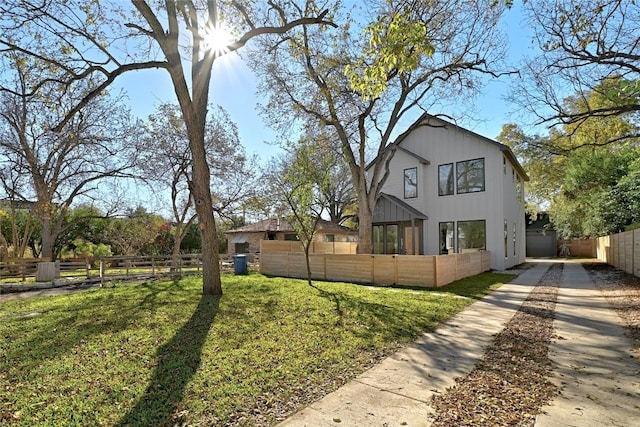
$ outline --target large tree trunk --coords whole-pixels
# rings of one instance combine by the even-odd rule
[[[222,295],[222,289],[220,275],[219,257],[217,241],[217,234],[210,189],[210,171],[206,159],[206,155],[204,147],[204,126],[194,125],[190,134],[190,144],[193,157],[191,191],[198,219],[202,245],[203,267],[203,295]],[[206,109],[204,115],[206,116]]]
[[[52,220],[51,216],[44,212],[41,218],[41,257],[46,258],[53,259],[53,242],[54,238],[52,235]]]
[[[357,253],[362,254],[372,254],[372,229],[373,211],[376,205],[370,206],[369,201],[370,199],[367,195],[366,189],[361,188],[358,194],[359,203],[358,212],[358,225],[359,241],[357,249]]]
[[[175,271],[179,268],[180,252],[181,243],[183,239],[183,233],[182,228],[179,224],[176,228],[175,233],[174,245],[173,247],[172,254],[171,269]]]

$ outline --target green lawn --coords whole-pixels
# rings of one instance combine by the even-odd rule
[[[202,297],[200,277],[190,277],[177,282],[167,281],[100,289],[56,297],[11,301],[0,304],[0,424],[32,426],[134,425],[139,426],[184,425],[267,425],[275,423],[276,418],[336,388],[384,356],[415,339],[423,331],[427,331],[513,276],[487,273],[458,282],[435,292],[393,288],[376,288],[340,283],[316,282],[317,290],[300,280],[265,277],[256,273],[246,276],[223,275],[224,297]]]

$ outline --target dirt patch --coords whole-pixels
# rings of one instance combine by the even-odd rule
[[[458,379],[456,385],[441,395],[434,396],[432,404],[436,410],[433,426],[488,425],[509,425],[532,426],[541,407],[550,401],[558,392],[558,388],[547,379],[551,376],[552,364],[548,357],[548,348],[553,335],[553,320],[558,288],[562,275],[562,264],[555,264],[545,275],[513,318],[495,338],[486,350],[483,358],[467,376]]]
[[[592,278],[611,306],[622,320],[623,326],[626,334],[632,342],[632,349],[636,356],[640,358],[640,278],[628,274],[621,270],[604,263],[582,263],[583,267],[587,270]]]

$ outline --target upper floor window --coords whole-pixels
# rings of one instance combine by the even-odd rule
[[[454,186],[453,167],[453,163],[439,165],[438,169],[439,179],[439,183],[438,187],[440,196],[446,195],[450,195],[454,194]]]
[[[404,169],[404,198],[415,198],[418,196],[417,185],[417,167],[412,168]]]
[[[480,192],[485,190],[484,158],[476,159],[458,162],[456,164],[456,179],[457,193],[463,193]]]

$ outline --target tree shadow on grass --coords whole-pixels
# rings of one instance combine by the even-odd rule
[[[171,339],[159,348],[156,356],[157,364],[147,389],[139,399],[137,403],[119,422],[119,426],[149,426],[182,425],[183,421],[176,410],[183,398],[184,390],[200,366],[202,350],[205,341],[218,310],[220,297],[203,295],[196,309],[189,320],[181,327]]]

